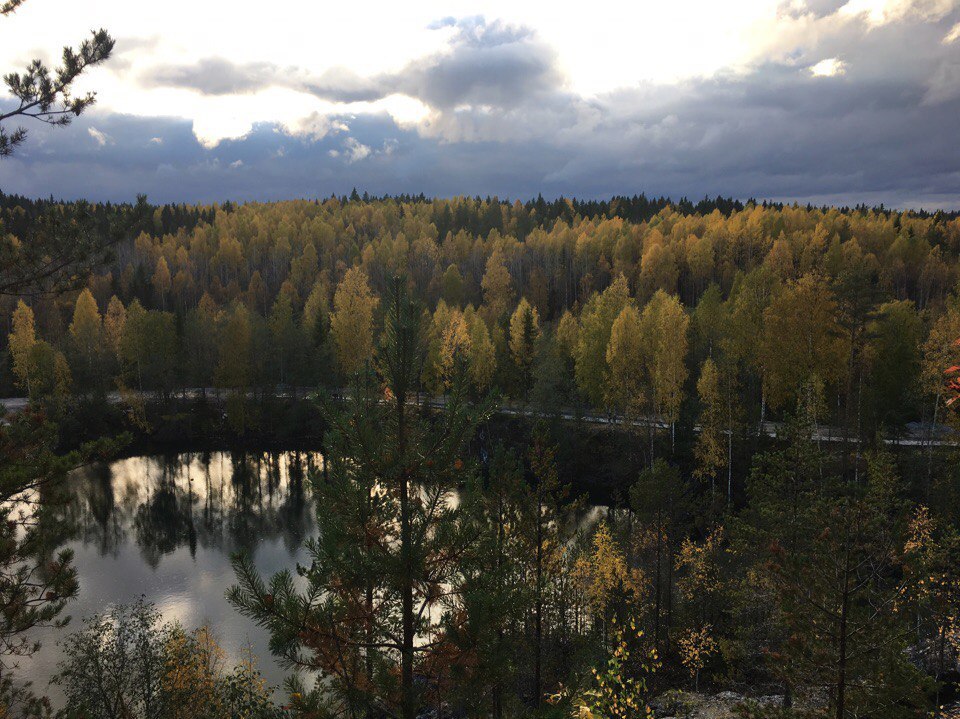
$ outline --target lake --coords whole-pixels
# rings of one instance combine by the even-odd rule
[[[317,532],[307,473],[322,462],[318,454],[294,452],[268,454],[216,452],[130,458],[84,468],[71,475],[67,496],[55,511],[55,525],[64,546],[74,550],[81,594],[64,611],[73,618],[66,630],[45,629],[35,632],[43,646],[36,656],[20,659],[18,675],[33,680],[35,689],[47,692],[56,705],[62,704],[63,694],[56,685],[47,686],[62,656],[56,640],[80,626],[82,618],[104,611],[111,603],[128,603],[142,596],[155,603],[167,620],[179,620],[185,627],[210,626],[232,663],[248,644],[259,659],[259,667],[269,683],[278,686],[286,675],[269,653],[267,633],[234,610],[225,600],[225,591],[235,581],[229,557],[239,549],[251,552],[257,567],[266,574],[291,567],[307,558],[302,543]]]
[[[74,552],[80,587],[79,597],[68,604],[65,613],[73,618],[66,629],[41,628],[31,635],[42,642],[42,649],[32,657],[19,659],[19,676],[33,680],[35,689],[48,695],[57,707],[64,703],[61,689],[48,681],[55,675],[62,654],[57,640],[80,627],[84,618],[105,611],[111,604],[131,602],[142,596],[156,605],[167,621],[180,621],[186,628],[209,625],[232,666],[249,646],[258,660],[258,666],[269,684],[279,687],[289,672],[280,667],[269,652],[269,635],[229,605],[224,594],[235,581],[229,557],[237,551],[250,551],[258,569],[266,575],[307,562],[304,541],[317,533],[308,473],[323,466],[319,452],[255,453],[207,452],[135,457],[85,467],[71,474],[64,499],[55,505],[47,530]],[[579,527],[588,528],[607,510],[588,504],[577,519]]]

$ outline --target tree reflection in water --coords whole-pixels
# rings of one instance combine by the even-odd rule
[[[114,603],[129,603],[142,596],[156,604],[166,620],[183,622],[187,626],[209,625],[231,661],[238,661],[249,643],[269,683],[279,685],[287,673],[271,659],[268,634],[229,606],[223,592],[235,580],[229,556],[240,549],[249,549],[261,571],[272,573],[307,560],[302,544],[317,531],[308,477],[311,467],[321,468],[318,453],[222,453],[214,452],[129,458],[87,467],[70,475],[64,487],[45,488],[45,508],[39,519],[48,552],[63,547],[74,549],[80,587],[79,596],[64,609],[76,623]],[[58,705],[65,699],[59,686],[48,684],[61,657],[62,630],[41,627],[35,633],[43,648],[35,655],[22,660],[18,673],[32,681]]]
[[[77,541],[97,548],[101,554],[115,556],[130,537],[135,541],[145,563],[155,569],[164,556],[185,545],[194,557],[199,547],[229,554],[240,549],[251,549],[261,540],[279,538],[292,555],[314,529],[307,476],[311,467],[320,466],[318,453],[224,453],[220,452],[128,458],[109,464],[97,464],[74,473],[68,488],[68,500],[52,511],[49,524],[63,542]]]

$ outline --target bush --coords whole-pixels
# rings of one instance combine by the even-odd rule
[[[115,607],[103,614],[87,619],[83,629],[68,636],[64,643],[65,659],[61,662],[56,680],[64,689],[68,708],[60,712],[62,719],[96,719],[118,717],[133,719],[280,719],[286,714],[271,701],[272,689],[268,687],[255,667],[251,652],[229,672],[225,668],[225,655],[206,626],[188,632],[179,623],[165,623],[154,605],[141,600],[131,605]]]

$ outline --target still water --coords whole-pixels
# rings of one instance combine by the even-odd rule
[[[304,540],[317,532],[307,473],[322,462],[318,454],[292,453],[269,454],[220,452],[131,458],[85,468],[72,475],[67,496],[55,512],[55,526],[62,536],[62,547],[74,549],[81,593],[64,611],[73,618],[67,629],[38,631],[43,646],[35,656],[20,660],[19,672],[60,706],[63,697],[57,685],[48,685],[61,657],[58,639],[80,626],[82,618],[104,611],[111,603],[128,603],[142,596],[155,603],[167,621],[179,620],[188,629],[205,624],[211,627],[232,664],[248,645],[259,659],[259,667],[269,684],[280,685],[286,674],[270,656],[267,633],[238,613],[225,601],[225,591],[235,581],[229,559],[236,551],[249,551],[260,571],[269,574],[305,561]]]

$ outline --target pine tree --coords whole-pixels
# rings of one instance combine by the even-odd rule
[[[675,557],[682,540],[687,534],[691,511],[690,490],[677,468],[669,465],[663,459],[657,459],[650,468],[643,470],[629,492],[630,509],[638,521],[634,533],[634,541],[642,561],[641,567],[652,584],[651,616],[645,626],[657,649],[665,654],[670,646],[673,627]]]
[[[348,714],[365,713],[381,707],[406,719],[416,718],[424,696],[415,674],[434,665],[434,654],[441,646],[434,621],[454,599],[444,596],[444,587],[452,583],[459,557],[467,550],[472,536],[462,530],[461,512],[451,500],[452,489],[471,476],[460,454],[479,417],[462,404],[462,380],[455,383],[442,416],[435,423],[419,415],[408,401],[417,386],[424,353],[418,308],[406,298],[403,280],[394,281],[383,336],[376,357],[377,378],[362,374],[345,409],[324,408],[331,429],[325,440],[326,471],[313,477],[318,507],[319,536],[306,545],[312,559],[304,590],[297,589],[289,572],[278,573],[266,584],[245,556],[234,561],[239,584],[228,593],[231,603],[271,631],[273,651],[289,666],[305,668],[327,679],[341,709]],[[330,704],[320,688],[299,701]]]
[[[907,520],[900,485],[891,457],[880,452],[869,456],[866,484],[820,475],[815,446],[799,432],[790,447],[754,475],[752,482],[754,504],[747,516],[751,545],[765,547],[762,570],[770,583],[787,638],[774,649],[772,669],[796,692],[823,686],[828,692],[831,713],[838,719],[878,713],[898,704],[905,711],[922,709],[925,693],[917,689],[925,684],[904,653],[910,624],[901,607],[908,599],[911,578],[903,572]]]
[[[528,465],[535,482],[526,492],[523,527],[528,584],[532,587],[534,698],[535,707],[540,709],[544,697],[545,683],[544,675],[545,637],[551,629],[549,622],[550,610],[548,589],[557,582],[557,575],[566,570],[564,553],[571,539],[571,519],[582,505],[581,499],[570,500],[570,486],[560,482],[556,461],[556,447],[550,444],[544,431],[537,428],[527,453]],[[564,627],[554,627],[562,634]]]
[[[534,605],[535,587],[531,587],[522,568],[527,565],[529,545],[526,541],[524,503],[528,489],[524,481],[522,465],[513,454],[498,445],[493,452],[486,480],[467,485],[461,493],[460,501],[465,510],[465,523],[477,539],[463,556],[457,567],[456,590],[462,601],[463,621],[447,623],[445,633],[460,655],[474,657],[473,666],[453,667],[454,696],[470,712],[476,714],[490,713],[495,718],[517,715],[521,709],[510,698],[510,689],[526,674],[527,666],[525,648],[524,623]]]
[[[541,335],[539,312],[530,305],[526,298],[522,298],[510,319],[509,332],[509,348],[516,375],[517,396],[524,399],[529,392],[532,381],[531,373],[536,357],[537,346]]]

